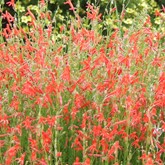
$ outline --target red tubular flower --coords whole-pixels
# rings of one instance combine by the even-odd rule
[[[43,145],[46,152],[49,152],[50,148],[50,145],[52,141],[51,136],[52,134],[50,129],[46,130],[48,131],[43,131],[42,133]]]
[[[33,86],[31,82],[27,81],[27,83],[26,81],[22,88],[22,93],[28,96],[35,96],[36,92],[36,91]]]
[[[6,3],[9,7],[10,6],[14,7],[15,5],[15,0],[11,0]]]
[[[56,116],[50,117],[52,116],[48,116],[47,119],[46,119],[49,126],[52,127],[55,125],[56,120]]]
[[[7,19],[8,23],[10,23],[14,21],[14,17],[7,11],[4,12],[6,13],[2,13],[2,17],[3,19]]]
[[[36,151],[32,151],[31,156],[31,160],[33,161],[37,160],[37,155]]]
[[[79,137],[76,137],[76,138],[72,144],[71,148],[73,148],[74,147],[76,151],[82,151],[83,149],[83,147],[81,141]]]
[[[165,72],[164,72],[160,75],[159,82],[158,86],[155,92],[155,103],[154,101],[155,106],[161,107],[165,107],[165,94],[164,96],[165,90]]]
[[[35,20],[35,17],[33,13],[31,12],[29,8],[27,10],[29,11],[24,15],[28,15],[31,16],[32,19]]]
[[[161,16],[161,14],[159,10],[157,10],[159,9],[155,10],[155,16],[157,17]]]
[[[45,0],[40,0],[40,4],[44,6],[45,4]]]
[[[5,142],[4,140],[0,140],[0,148],[2,148],[4,146]]]
[[[74,12],[75,8],[72,3],[71,0],[66,0],[68,1],[64,2],[64,4],[68,4],[70,6],[69,10],[73,10]]]
[[[18,160],[19,165],[24,165],[24,161],[26,153],[23,153],[20,158],[16,158],[17,162]]]
[[[5,38],[9,38],[12,31],[10,25],[8,24],[7,24],[5,29],[4,27],[2,34]]]
[[[90,165],[90,159],[88,158],[86,158],[85,163],[84,161],[83,165]]]
[[[42,165],[48,165],[45,159],[43,158],[40,160],[38,159],[39,164]]]
[[[23,123],[24,127],[27,129],[31,129],[32,128],[31,123],[32,123],[32,119],[31,118],[27,116]]]
[[[66,66],[64,70],[62,75],[62,79],[65,81],[70,81],[71,77],[70,72],[70,66]]]
[[[163,4],[162,6],[162,10],[165,14],[165,6]]]
[[[59,157],[63,156],[62,155],[62,152],[57,152],[56,156]]]
[[[78,94],[76,94],[75,97],[75,101],[74,102],[77,109],[82,108],[82,105],[83,107],[85,100],[84,102],[85,99],[82,95]]]
[[[6,165],[10,165],[12,162],[12,158],[16,156],[17,153],[20,148],[20,147],[21,146],[16,144],[15,146],[11,147],[6,151],[5,156],[7,157],[5,163]]]
[[[102,126],[98,125],[99,126],[94,126],[93,129],[93,134],[96,138],[97,137],[101,134],[102,128]]]
[[[107,153],[108,151],[109,146],[106,140],[106,139],[103,138],[101,141],[101,144],[103,153]]]
[[[95,139],[92,141],[92,144],[89,148],[88,146],[88,150],[91,152],[89,153],[93,153],[92,154],[96,152],[97,154],[98,150],[97,147],[97,143]]]
[[[76,159],[74,163],[72,164],[75,165],[81,165],[83,164],[79,161],[79,157],[76,157]]]
[[[98,14],[98,9],[94,9],[94,7],[88,3],[87,7],[90,11],[91,12],[87,12],[87,17],[91,20],[97,20],[101,21],[101,18],[102,14]]]

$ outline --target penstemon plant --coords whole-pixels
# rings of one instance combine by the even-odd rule
[[[71,0],[68,0],[64,3],[69,6],[74,16],[68,17],[57,33],[55,27],[58,23],[55,17],[52,17],[51,12],[47,9],[48,1],[40,0],[35,13],[31,7],[27,7],[25,15],[28,19],[26,23],[28,28],[23,27],[19,18],[12,28],[9,22],[14,20],[13,16],[8,13],[2,16],[8,20],[8,24],[5,29],[1,29],[1,36],[6,37],[6,43],[1,40],[0,47],[0,164],[11,165],[19,164],[46,165],[107,165],[111,164],[116,165],[153,165],[157,164],[162,165],[165,161],[165,116],[164,112],[165,108],[165,53],[164,40],[165,34],[161,32],[161,28],[153,28],[151,20],[147,13],[141,13],[141,16],[136,17],[135,21],[129,29],[122,29],[122,21],[124,14],[122,16],[118,15],[117,21],[120,21],[117,27],[107,27],[107,36],[104,36],[100,24],[108,18],[99,13],[99,8],[90,3],[87,4],[86,14],[83,18],[79,16],[78,6],[74,6]],[[116,9],[110,10],[119,14]]]

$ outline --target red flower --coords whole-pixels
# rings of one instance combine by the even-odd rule
[[[94,9],[94,7],[88,3],[87,7],[90,11],[91,12],[87,12],[87,17],[92,20],[97,20],[101,21],[101,15],[103,14],[98,14],[98,9]]]
[[[2,13],[2,17],[3,19],[7,19],[8,23],[10,23],[14,21],[14,17],[7,11],[4,12],[6,13]]]
[[[156,17],[161,16],[161,14],[159,10],[157,10],[159,9],[155,10],[155,16],[158,16]]]
[[[6,3],[9,7],[10,6],[14,7],[15,3],[15,0],[11,0]]]
[[[62,76],[61,75],[62,80],[66,81],[70,81],[71,76],[70,73],[70,66],[67,65],[64,70]]]
[[[92,144],[89,148],[88,146],[88,150],[91,151],[89,152],[93,154],[94,152],[98,152],[97,148],[97,144],[96,140],[93,140]]]
[[[86,158],[85,163],[84,161],[83,165],[90,165],[90,159],[88,158]]]
[[[76,157],[76,159],[74,163],[72,164],[75,165],[82,165],[81,161],[80,163],[79,161],[79,157]]]
[[[83,150],[83,147],[79,137],[76,137],[76,138],[72,144],[71,148],[75,147],[75,150],[79,151]]]
[[[52,141],[51,136],[52,134],[50,129],[48,129],[48,130],[44,132],[43,130],[42,135],[43,143],[44,149],[47,151],[45,152],[49,152],[50,148],[50,145]]]
[[[163,4],[162,6],[162,10],[165,14],[165,6]]]
[[[70,6],[69,10],[73,10],[74,12],[75,9],[71,1],[72,0],[66,0],[68,1],[64,2],[64,4],[68,4]]]
[[[2,148],[4,146],[5,142],[4,140],[0,140],[0,148]]]
[[[100,134],[101,136],[102,126],[98,125],[99,126],[94,126],[93,129],[93,133],[95,137],[99,136]]]
[[[15,146],[11,147],[5,152],[5,156],[7,157],[5,164],[8,165],[10,165],[11,162],[13,157],[15,157],[17,153],[20,148],[20,146],[16,144]]]
[[[28,115],[25,120],[23,122],[24,127],[27,129],[31,129],[32,128],[31,124],[32,122],[32,120]]]
[[[59,157],[63,156],[62,155],[62,152],[57,152],[56,156]]]
[[[31,82],[30,81],[26,81],[28,82],[25,82],[22,88],[22,93],[28,96],[35,96],[36,92],[36,91]]]
[[[76,94],[75,97],[75,101],[74,101],[76,108],[78,108],[79,109],[80,107],[81,109],[84,104],[84,99],[85,99],[82,95],[78,94]]]
[[[34,139],[30,138],[28,139],[30,143],[30,146],[31,150],[35,150],[36,151],[34,152],[39,151],[38,148],[37,141]],[[33,157],[34,155],[33,151],[31,156]]]
[[[24,165],[24,161],[26,153],[23,153],[20,158],[16,158],[16,159],[20,165]]]
[[[48,165],[45,159],[43,158],[40,160],[38,160],[39,164],[42,165]]]
[[[47,120],[48,125],[52,127],[55,125],[56,120],[56,116],[50,117],[52,116],[48,116],[46,120]]]

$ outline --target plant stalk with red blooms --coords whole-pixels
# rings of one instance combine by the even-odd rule
[[[68,4],[70,6],[69,10],[75,11],[75,8],[72,3],[71,0],[66,0],[68,1],[64,2],[64,4]]]
[[[15,0],[11,0],[6,3],[9,7],[10,6],[15,7]]]

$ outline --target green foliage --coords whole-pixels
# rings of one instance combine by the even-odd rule
[[[148,13],[151,17],[151,19],[152,23],[155,27],[160,26],[163,24],[163,20],[159,17],[155,17],[155,12],[156,10],[160,11],[160,6],[161,4],[156,2],[155,0],[137,0],[139,1],[133,0],[116,0],[111,1],[103,0],[72,0],[73,5],[75,6],[79,15],[83,18],[86,14],[86,6],[88,2],[94,4],[95,6],[99,6],[99,10],[102,15],[104,15],[104,21],[99,23],[100,28],[104,30],[104,27],[110,26],[113,28],[117,28],[115,27],[119,26],[119,21],[121,25],[122,23],[123,29],[127,29],[131,25],[132,25],[134,19],[143,12],[144,12]],[[56,21],[56,25],[55,26],[56,30],[54,31],[58,31],[62,24],[68,20],[67,18],[71,18],[74,14],[73,12],[68,10],[70,5],[64,4],[65,0],[49,0],[51,1],[46,1],[48,9],[49,10],[51,11],[51,15],[52,19],[54,17]],[[20,26],[24,26],[30,21],[31,21],[29,16],[25,16],[26,11],[27,13],[27,8],[29,8],[36,16],[39,14],[38,7],[38,0],[24,0],[22,1],[17,1],[15,8],[16,13],[17,13],[20,18],[21,23]],[[119,17],[122,14],[124,14],[124,18]],[[49,24],[49,20],[46,20],[47,24]],[[114,8],[116,8],[116,11],[113,11]],[[162,25],[162,30],[164,30],[163,26]],[[115,20],[117,19],[118,21]]]
[[[104,35],[107,35],[108,28],[113,29],[120,28],[121,31],[128,29],[133,23],[136,18],[144,12],[150,15],[152,24],[154,28],[160,27],[165,32],[165,13],[161,12],[162,17],[155,16],[155,11],[161,11],[160,6],[163,5],[153,0],[117,0],[113,0],[109,1],[105,0],[72,0],[73,4],[77,11],[75,12],[69,10],[70,6],[68,4],[64,4],[67,0],[45,0],[46,4],[46,8],[41,10],[50,14],[54,30],[54,33],[58,35],[60,29],[63,24],[69,24],[76,12],[83,19],[86,15],[86,9],[87,3],[91,3],[98,7],[99,11],[102,15],[102,20],[97,27],[98,31],[102,31]],[[39,0],[24,0],[20,1],[16,1],[15,9],[14,8],[19,25],[28,31],[29,28],[27,23],[31,22],[31,17],[25,14],[27,13],[27,9],[30,9],[37,19],[40,15],[39,8]],[[50,22],[48,18],[44,18],[45,20],[45,27],[49,26]],[[85,26],[85,27],[89,26],[87,21]],[[3,6],[3,1],[1,1],[1,6]]]

